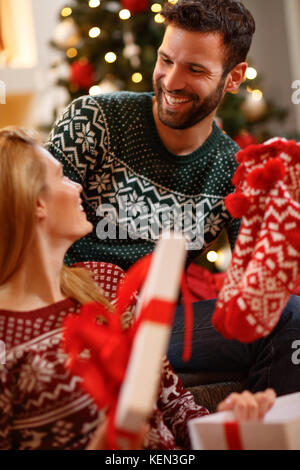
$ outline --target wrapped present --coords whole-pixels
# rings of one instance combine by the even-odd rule
[[[193,450],[300,450],[300,393],[295,393],[277,398],[273,407],[265,416],[263,422],[236,422],[233,413],[228,411],[213,414],[209,416],[192,420],[188,424]]]
[[[81,309],[80,315],[71,315],[65,320],[63,346],[68,355],[66,366],[71,373],[82,378],[81,387],[92,396],[99,409],[106,409],[108,418],[107,437],[108,449],[118,449],[119,443],[125,440],[126,444],[121,447],[130,448],[148,418],[152,414],[159,390],[163,358],[167,351],[174,314],[180,289],[182,289],[186,315],[185,344],[182,360],[189,360],[191,349],[192,323],[193,319],[192,304],[185,277],[184,270],[186,254],[185,246],[187,241],[181,236],[170,233],[167,238],[162,238],[158,243],[153,253],[141,259],[127,271],[126,276],[118,286],[114,311],[110,311],[106,306],[95,303],[85,304]],[[136,295],[140,291],[136,314],[136,319],[128,329],[122,329],[121,317],[136,301]]]
[[[139,324],[132,348],[125,379],[121,387],[115,419],[117,428],[132,432],[138,432],[147,418],[151,415],[158,391],[161,374],[163,357],[166,353],[168,347],[175,308],[177,303],[186,256],[185,239],[177,236],[172,236],[167,239],[161,239],[158,243],[153,255],[146,279],[143,285],[137,307],[137,316]]]

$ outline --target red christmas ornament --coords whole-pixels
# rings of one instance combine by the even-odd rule
[[[80,59],[80,60],[73,62],[71,66],[71,75],[70,79],[71,83],[77,85],[81,89],[86,89],[90,88],[93,84],[95,79],[95,70],[92,64],[86,59]]]
[[[241,132],[241,133],[237,135],[234,139],[241,149],[243,149],[249,146],[257,143],[256,139],[250,134],[246,132]]]
[[[132,14],[135,14],[146,11],[149,5],[149,0],[122,0],[121,3],[121,4],[124,9],[128,9]]]

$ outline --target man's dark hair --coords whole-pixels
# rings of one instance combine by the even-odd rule
[[[166,26],[171,24],[186,30],[197,32],[217,32],[223,35],[223,39],[226,50],[226,54],[224,60],[224,75],[228,73],[238,64],[245,61],[251,45],[253,35],[255,31],[255,21],[251,14],[239,0],[178,0],[176,4],[166,3],[162,12]]]

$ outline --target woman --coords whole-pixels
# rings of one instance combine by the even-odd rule
[[[50,153],[43,149],[36,138],[28,131],[8,128],[0,130],[0,339],[6,346],[6,363],[0,367],[0,448],[29,449],[101,449],[105,448],[104,413],[99,412],[91,397],[81,391],[79,378],[70,376],[64,365],[66,357],[61,348],[61,328],[63,320],[70,313],[79,312],[81,304],[91,301],[96,301],[111,306],[96,282],[101,278],[101,263],[85,263],[85,268],[66,268],[63,263],[65,253],[74,241],[92,231],[81,204],[81,186],[64,177],[61,165]],[[188,419],[207,414],[207,409],[196,405],[190,393],[184,390],[181,383],[165,359],[162,380],[162,386],[157,405],[150,422],[150,431],[143,440],[142,448],[169,449],[190,446],[186,426]],[[272,390],[252,396],[248,391],[241,395],[233,394],[219,409],[234,409],[238,419],[260,419],[275,401],[275,395]],[[120,268],[112,267],[115,282],[124,275]]]

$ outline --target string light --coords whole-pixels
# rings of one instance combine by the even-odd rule
[[[127,9],[122,9],[121,11],[120,9],[119,15],[120,19],[125,20],[129,19],[131,16],[131,12]]]
[[[151,10],[151,11],[155,13],[159,13],[162,9],[162,5],[158,4],[159,3],[154,3],[153,5],[152,3]]]
[[[111,63],[115,62],[117,58],[116,54],[113,52],[109,52],[105,54],[105,58],[104,56],[106,62]]]
[[[254,101],[261,101],[263,97],[263,95],[262,91],[257,89],[258,90],[253,90],[252,93],[252,97]]]
[[[66,52],[66,54],[68,58],[72,58],[76,57],[78,53],[77,49],[72,47],[73,48],[69,48]]]
[[[140,83],[143,79],[143,78],[142,74],[137,72],[136,74],[135,72],[132,76],[132,81],[135,83]]]
[[[213,263],[217,261],[218,257],[218,253],[214,251],[209,251],[207,254],[207,258],[209,262]]]
[[[90,96],[94,96],[100,94],[101,92],[101,88],[99,86],[95,85],[96,86],[92,86],[89,90],[89,94]]]
[[[100,0],[90,0],[89,3],[89,7],[91,8],[95,8],[99,6],[100,4]]]
[[[163,16],[159,13],[154,16],[154,21],[157,23],[163,23],[165,21]]]
[[[69,7],[64,7],[61,11],[61,16],[66,17],[70,16],[72,13],[72,9]]]
[[[246,71],[246,74],[245,75],[248,80],[252,80],[256,78],[258,74],[255,68],[251,67],[248,67]]]
[[[101,31],[99,27],[94,27],[90,29],[88,33],[91,38],[95,38],[99,36],[101,32]]]
[[[177,0],[168,0],[168,2],[172,4],[175,4],[179,1]]]

